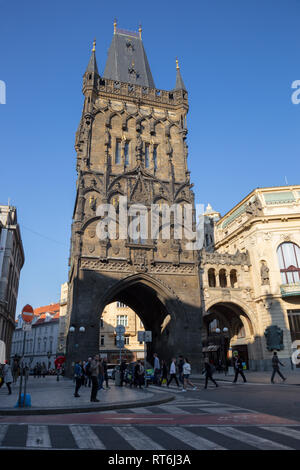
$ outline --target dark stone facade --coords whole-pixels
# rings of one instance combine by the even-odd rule
[[[151,239],[133,241],[131,237],[101,240],[97,237],[97,228],[100,218],[96,212],[100,204],[112,204],[118,215],[120,210],[120,196],[127,197],[128,208],[140,203],[150,209],[151,204],[194,204],[194,196],[187,166],[186,117],[188,110],[187,92],[184,88],[165,91],[138,85],[135,81],[123,82],[99,77],[94,50],[87,70],[84,76],[83,91],[85,98],[81,121],[76,135],[77,167],[78,174],[76,199],[73,217],[70,260],[68,312],[71,325],[75,326],[75,332],[67,338],[67,372],[75,360],[84,359],[99,352],[99,338],[100,316],[106,304],[118,300],[128,305],[139,315],[146,329],[152,331],[153,342],[148,346],[148,360],[154,351],[167,361],[181,353],[191,360],[193,371],[201,368],[201,309],[198,252],[186,249],[186,241],[174,239],[172,224],[170,239]],[[126,46],[132,39],[128,33],[127,41],[114,41]],[[85,327],[85,334],[79,334],[80,325]],[[141,64],[143,58],[139,57],[135,63]]]

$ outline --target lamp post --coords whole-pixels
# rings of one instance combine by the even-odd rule
[[[76,330],[79,331],[79,334],[82,335],[85,333],[85,327],[83,326],[71,325],[69,329],[69,333],[73,334],[72,335],[76,333]],[[79,344],[77,343],[73,346],[77,349],[79,346]]]
[[[224,371],[226,376],[227,368],[226,358],[225,343],[225,336],[228,331],[229,331],[227,327],[225,327],[221,330],[220,328],[216,328],[215,332],[219,335],[220,335],[221,341],[222,360],[222,362],[224,365]]]

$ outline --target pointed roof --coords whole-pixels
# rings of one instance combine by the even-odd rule
[[[94,73],[99,75],[96,58],[95,54],[95,50],[96,40],[94,40],[93,45],[92,53],[86,70],[86,73]]]
[[[178,59],[176,59],[176,71],[177,69],[176,79],[175,90],[183,90],[187,91],[185,86],[180,72],[180,68],[178,63]]]
[[[146,54],[143,45],[141,37],[141,27],[138,33],[119,29],[117,29],[115,25],[113,38],[108,53],[108,55],[103,77],[112,80],[154,88],[155,86]]]

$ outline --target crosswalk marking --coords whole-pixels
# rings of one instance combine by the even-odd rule
[[[84,425],[69,425],[70,429],[78,447],[81,449],[100,449],[104,450],[106,448],[100,439],[96,435],[90,426]]]
[[[0,427],[0,447],[1,445],[3,440],[6,434],[8,427],[8,425],[6,424],[1,424]]]
[[[262,426],[261,429],[263,429],[267,431],[270,431],[284,435],[295,439],[300,440],[300,431],[294,429],[290,427],[278,426]]]
[[[28,425],[28,431],[27,436],[26,447],[41,448],[51,448],[52,446],[49,433],[48,426],[43,425],[37,426],[39,425]]]
[[[183,427],[167,425],[153,426],[147,427],[151,433],[152,438],[137,425],[122,425],[112,426],[113,430],[135,450],[164,450],[173,449],[175,439],[193,449],[200,450],[226,450],[232,447],[230,441],[222,446],[215,442],[214,433],[218,433],[241,443],[241,448],[247,444],[258,450],[290,450],[300,447],[294,440],[300,441],[300,426],[294,427],[281,425],[253,426],[249,428],[242,426],[220,426],[214,425],[189,427],[189,425]],[[102,442],[102,435],[105,436],[107,427],[103,425],[76,425],[67,425],[74,438],[77,449],[90,449],[109,450],[110,446],[106,441]],[[51,441],[49,431],[52,425],[22,425],[20,430],[23,434],[25,444],[24,448],[47,449],[55,447]],[[0,424],[0,449],[5,444],[5,448],[13,448],[14,444],[8,442],[8,437],[11,441],[13,437],[9,431],[10,424]],[[271,440],[274,432],[280,435],[289,437],[291,441],[290,447]],[[169,438],[167,447],[162,447],[161,440],[156,442],[157,430],[162,433]],[[202,430],[198,436],[196,429],[206,429],[213,432],[212,436],[202,438]],[[255,434],[255,429],[271,433],[268,439]]]
[[[272,441],[264,438],[260,437],[254,435],[236,428],[223,426],[219,427],[213,426],[215,427],[209,427],[207,428],[226,436],[246,443],[255,447],[261,450],[291,450],[292,448]]]
[[[225,448],[211,441],[197,435],[183,428],[173,427],[159,427],[160,430],[167,433],[176,438],[195,449],[200,450],[226,450]]]
[[[129,426],[125,428],[123,427],[114,426],[113,429],[120,434],[120,436],[124,439],[136,450],[167,450],[164,448],[137,429],[133,427]]]
[[[173,405],[159,405],[159,408],[163,410],[169,412],[167,413],[180,414],[190,414],[189,412],[178,407]]]

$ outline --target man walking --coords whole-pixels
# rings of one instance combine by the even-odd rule
[[[213,372],[212,367],[209,362],[209,359],[207,358],[205,358],[204,365],[205,381],[205,385],[204,389],[207,389],[208,381],[209,379],[214,383],[217,388],[218,386],[217,382],[213,379]]]
[[[161,385],[160,376],[161,371],[160,362],[157,353],[154,353],[154,383],[157,385]]]
[[[97,398],[97,393],[99,385],[98,379],[99,373],[99,355],[95,355],[92,361],[91,362],[90,371],[91,369],[91,377],[92,383],[91,396],[90,401],[95,402],[100,402]]]
[[[274,383],[274,379],[276,372],[282,378],[283,382],[287,379],[282,375],[282,374],[279,369],[279,364],[284,367],[284,363],[283,365],[279,360],[278,355],[277,357],[277,352],[274,352],[272,359],[272,363],[273,371],[271,379],[271,383]]]
[[[236,383],[238,378],[239,373],[243,379],[244,383],[248,382],[247,381],[244,374],[242,360],[238,354],[235,358],[234,368],[235,370],[235,375],[234,379],[232,383]]]
[[[74,397],[80,397],[80,395],[78,393],[79,390],[82,384],[83,368],[82,370],[81,362],[79,361],[77,361],[75,365],[74,372],[75,386],[75,390]]]
[[[182,385],[182,388],[184,383],[183,374],[183,367],[184,361],[183,356],[180,355],[179,357],[178,368],[179,380]]]
[[[169,387],[170,384],[173,379],[174,379],[178,387],[180,386],[176,375],[176,358],[173,358],[171,363],[170,370],[170,377],[167,383],[167,387]]]

